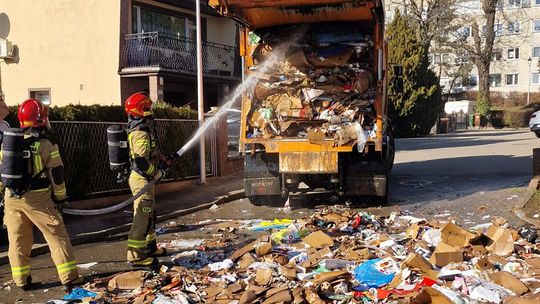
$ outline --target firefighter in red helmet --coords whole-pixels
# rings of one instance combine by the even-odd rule
[[[131,172],[128,180],[131,191],[135,195],[152,180],[159,180],[165,175],[166,159],[159,152],[153,131],[153,123],[152,102],[146,93],[135,93],[127,98],[125,102],[125,110],[128,117],[128,123],[127,128],[129,152],[131,164]],[[134,266],[157,266],[156,257],[166,255],[165,249],[157,247],[155,231],[156,218],[155,207],[155,191],[153,187],[134,201],[134,219],[128,237],[127,260]]]
[[[58,146],[50,141],[47,134],[49,126],[47,107],[40,101],[36,99],[27,99],[18,107],[18,118],[22,129],[8,129],[4,134],[1,153],[2,157],[1,174],[3,185],[6,189],[5,194],[5,211],[4,222],[7,228],[9,243],[8,255],[15,284],[25,290],[30,289],[32,284],[30,260],[30,255],[33,243],[32,238],[33,226],[37,227],[43,234],[47,242],[61,282],[68,293],[74,286],[83,282],[83,278],[79,277],[76,263],[69,237],[59,211],[54,207],[63,204],[66,200],[66,189],[64,179],[64,169]]]

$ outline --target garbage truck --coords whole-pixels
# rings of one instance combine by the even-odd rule
[[[292,193],[328,192],[340,197],[370,196],[384,202],[388,200],[389,174],[394,162],[395,149],[387,103],[388,83],[393,83],[393,89],[399,89],[401,71],[399,66],[392,66],[393,79],[389,79],[387,48],[384,32],[385,23],[384,8],[381,0],[210,0],[209,4],[222,15],[235,19],[240,25],[240,54],[244,60],[244,83],[250,84],[241,101],[240,151],[244,154],[244,183],[246,196],[256,205],[284,200]]]

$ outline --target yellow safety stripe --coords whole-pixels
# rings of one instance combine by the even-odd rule
[[[135,146],[148,146],[150,145],[150,141],[146,139],[140,139],[135,142]]]
[[[57,196],[62,196],[66,195],[66,190],[64,187],[63,189],[54,191],[54,195]]]
[[[25,266],[17,267],[11,267],[12,275],[15,276],[22,276],[26,275],[30,273],[31,266],[29,265]]]
[[[147,171],[145,172],[150,175],[154,175],[154,174],[156,171],[156,167],[152,164],[151,163]]]
[[[37,174],[43,170],[43,165],[41,157],[39,153],[39,149],[41,144],[38,140],[31,145],[31,149],[33,156],[34,167],[35,171],[34,174]]]
[[[155,240],[156,238],[156,237],[155,233],[151,233],[153,234],[148,234],[146,237],[146,242],[149,243]]]
[[[137,248],[145,248],[147,243],[147,241],[145,240],[138,240],[128,239],[128,247]]]
[[[50,153],[50,157],[52,158],[56,158],[60,157],[60,155],[59,151],[54,151]]]
[[[49,187],[46,188],[31,190],[28,192],[45,192],[49,190],[51,188]]]
[[[75,261],[71,261],[62,264],[56,265],[57,270],[59,274],[60,274],[74,270],[77,268],[77,262]]]

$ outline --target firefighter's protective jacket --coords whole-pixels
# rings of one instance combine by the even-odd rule
[[[64,177],[64,169],[63,162],[61,158],[58,145],[52,144],[50,140],[46,138],[42,138],[31,144],[33,171],[33,175],[36,177],[30,188],[31,191],[45,191],[52,186],[53,196],[56,201],[62,201],[66,199],[66,189]],[[45,185],[44,181],[46,181],[49,185]]]
[[[128,129],[128,144],[130,148],[130,156],[133,171],[139,175],[149,180],[153,178],[158,172],[158,166],[160,154],[159,153],[156,142],[153,135],[147,126],[142,124]]]

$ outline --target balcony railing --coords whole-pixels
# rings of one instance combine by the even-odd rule
[[[193,74],[197,72],[196,49],[196,44],[194,40],[158,32],[146,32],[148,33],[127,34],[125,37],[125,43],[121,54],[122,71],[126,72],[129,68],[136,68],[153,67],[181,73]],[[203,62],[203,71],[205,75],[227,76],[237,78],[241,78],[241,65],[239,53],[237,47],[205,42],[202,46]]]

